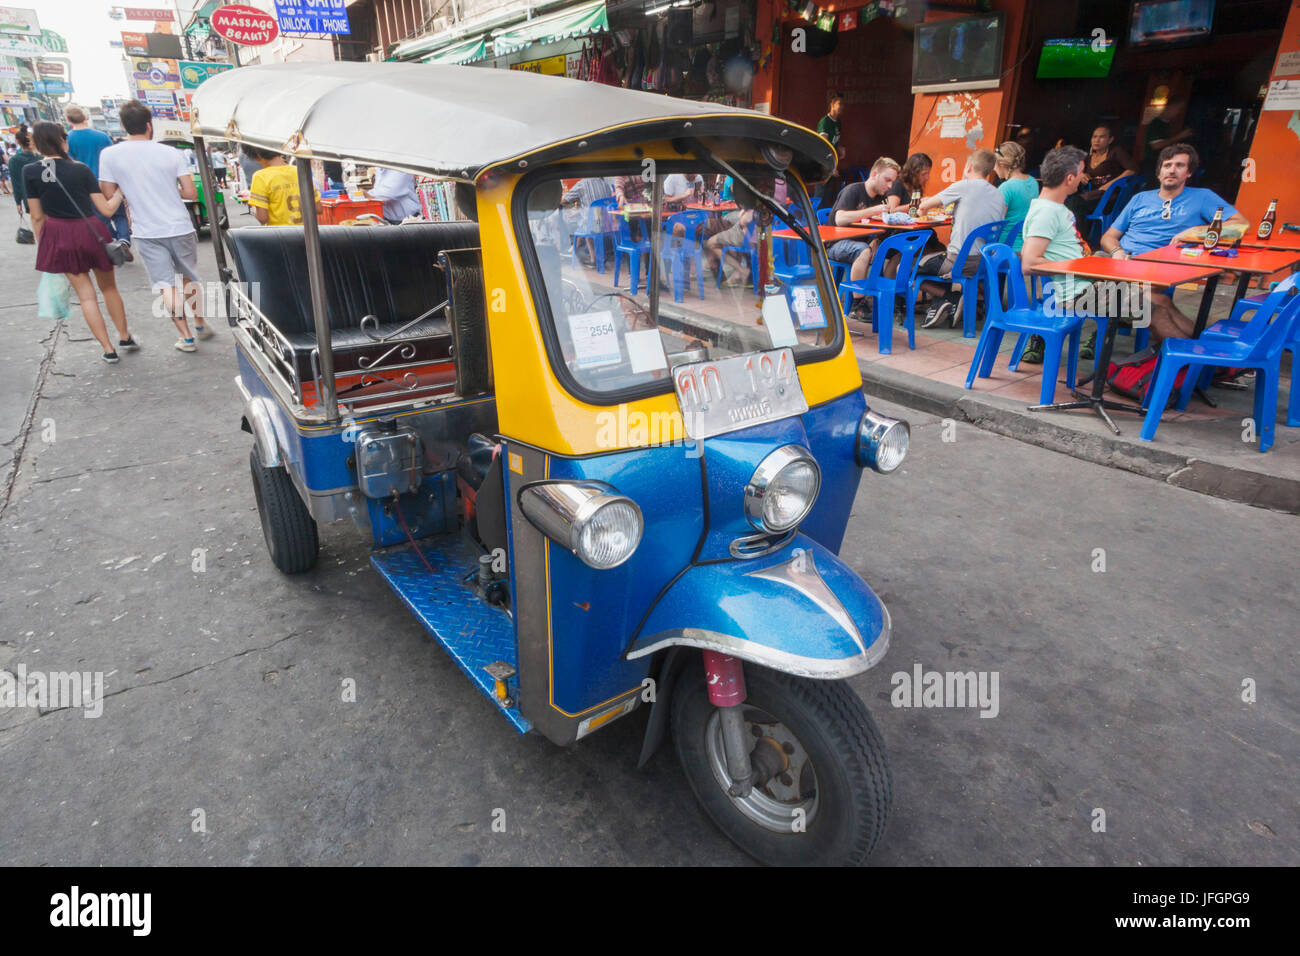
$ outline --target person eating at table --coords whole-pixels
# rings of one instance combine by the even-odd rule
[[[1158,168],[1159,189],[1137,193],[1102,237],[1100,244],[1103,251],[1115,258],[1128,259],[1169,244],[1187,228],[1211,224],[1219,207],[1223,208],[1223,226],[1249,227],[1249,221],[1231,205],[1211,190],[1186,185],[1198,167],[1199,158],[1194,147],[1185,142],[1164,147],[1160,154]],[[1151,318],[1150,333],[1154,346],[1166,337],[1191,338],[1196,324],[1173,305],[1170,288],[1160,292],[1151,291]]]
[[[955,203],[956,207],[945,257],[932,256],[918,264],[918,275],[934,275],[942,279],[949,279],[965,238],[973,229],[1005,218],[1006,203],[1001,193],[987,180],[997,161],[994,153],[987,149],[977,149],[969,155],[964,166],[962,179],[948,186],[936,195],[922,200],[919,207],[921,213]],[[945,320],[956,321],[959,293],[950,286],[935,290],[932,284],[922,284],[922,293],[927,299],[936,300],[928,307],[922,328],[930,328]],[[970,252],[966,259],[964,275],[975,276],[980,262],[978,244]]]
[[[831,225],[848,226],[868,217],[882,215],[890,210],[886,198],[900,172],[900,165],[892,158],[882,157],[875,160],[867,180],[845,186],[839,193],[833,206]],[[851,264],[849,278],[855,281],[867,276],[875,243],[853,239],[841,239],[832,244],[826,252],[832,260]],[[871,297],[859,296],[853,311],[859,314],[853,317],[860,318]]]
[[[933,162],[930,156],[924,153],[917,153],[909,156],[902,166],[896,181],[885,197],[889,212],[908,212],[913,193],[924,193],[933,167]]]

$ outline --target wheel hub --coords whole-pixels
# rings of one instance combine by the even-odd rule
[[[816,775],[806,750],[791,730],[769,714],[755,707],[742,704],[747,737],[755,742],[749,758],[754,769],[751,788],[745,796],[736,796],[731,791],[734,783],[728,775],[721,720],[716,712],[710,716],[705,732],[706,752],[715,780],[741,813],[764,828],[779,833],[790,833],[808,826],[815,817],[819,805]]]

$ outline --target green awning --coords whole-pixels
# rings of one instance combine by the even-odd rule
[[[421,60],[422,63],[454,65],[467,63],[486,58],[487,54],[486,45],[486,36],[476,36],[444,48]]]
[[[504,55],[524,48],[535,42],[548,42],[602,32],[610,30],[605,0],[594,0],[557,13],[526,22],[500,32],[493,37],[495,55]]]

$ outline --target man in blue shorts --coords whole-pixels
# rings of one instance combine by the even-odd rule
[[[1116,258],[1130,258],[1169,244],[1186,229],[1211,223],[1218,208],[1223,207],[1223,225],[1249,226],[1249,221],[1233,207],[1211,190],[1186,186],[1198,167],[1198,156],[1195,148],[1184,142],[1165,147],[1160,153],[1158,169],[1159,189],[1136,194],[1101,239],[1101,249]],[[1162,292],[1151,292],[1151,335],[1154,345],[1166,337],[1191,338],[1196,324],[1173,305],[1169,289]]]

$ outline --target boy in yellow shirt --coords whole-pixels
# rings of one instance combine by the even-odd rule
[[[302,223],[301,205],[297,170],[295,166],[287,164],[282,154],[247,146],[243,149],[260,164],[261,168],[254,173],[249,188],[249,204],[259,223],[273,225],[298,225]]]

